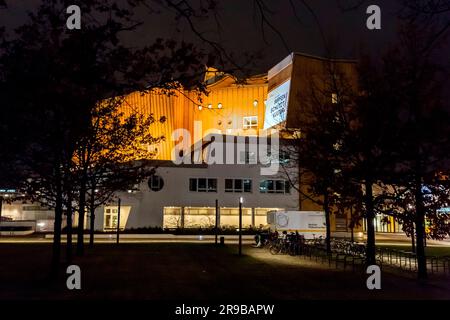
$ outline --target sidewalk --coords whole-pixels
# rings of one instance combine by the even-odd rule
[[[120,234],[119,238],[121,243],[141,243],[164,242],[174,242],[197,243],[201,242],[208,243],[215,243],[215,235],[184,235],[162,234]],[[39,237],[34,236],[30,237],[16,236],[18,237],[6,237],[4,236],[0,237],[0,243],[51,243],[53,240],[53,234],[49,234]],[[96,243],[115,243],[117,239],[117,234],[95,234],[94,238]],[[239,242],[239,235],[218,235],[218,241],[220,241],[220,237],[225,237],[225,244],[230,243],[235,244]],[[254,235],[243,235],[242,238],[243,243],[249,244],[250,243],[254,243]],[[89,234],[84,234],[84,240],[89,241]],[[62,242],[66,242],[67,235],[62,235]],[[76,240],[77,235],[73,235],[73,239]]]

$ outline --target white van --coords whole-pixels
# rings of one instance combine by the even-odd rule
[[[326,234],[326,230],[325,213],[322,211],[269,211],[267,214],[267,222],[269,225],[271,231],[276,231],[281,232],[285,231],[290,232],[297,232],[305,237],[305,239],[312,239],[321,237],[325,238]]]

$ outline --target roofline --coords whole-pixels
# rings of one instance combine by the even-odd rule
[[[290,54],[293,55],[297,55],[306,57],[320,60],[325,61],[337,62],[350,63],[356,63],[359,61],[356,59],[352,59],[334,58],[329,58],[321,56],[314,55],[301,52],[294,52]]]

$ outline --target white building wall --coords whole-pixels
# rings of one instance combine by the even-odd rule
[[[252,165],[248,164],[242,165],[235,164],[233,165],[188,165],[161,167],[157,168],[156,174],[164,179],[164,187],[159,191],[151,191],[146,181],[141,184],[139,190],[133,193],[122,193],[117,195],[121,198],[122,207],[131,207],[126,225],[126,229],[145,227],[163,227],[163,207],[215,207],[215,200],[219,199],[219,207],[238,207],[240,196],[244,198],[243,208],[276,208],[294,210],[298,209],[298,193],[292,187],[290,194],[260,193],[259,189],[260,181],[267,179],[282,179],[283,175],[275,176],[260,176],[260,165]],[[244,178],[252,180],[252,193],[233,193],[225,192],[225,178]],[[217,178],[217,192],[189,192],[189,178]],[[96,230],[103,230],[104,222],[104,207],[97,209],[96,218]],[[118,204],[113,202],[110,206],[115,206]]]

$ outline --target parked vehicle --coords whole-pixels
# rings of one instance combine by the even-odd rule
[[[312,239],[326,236],[325,213],[322,211],[269,211],[267,214],[267,221],[272,232],[278,231],[279,232],[297,232],[306,239]]]

